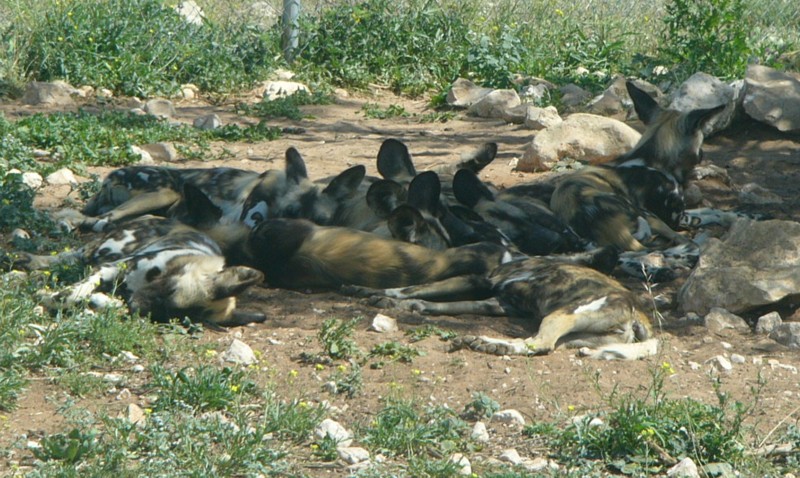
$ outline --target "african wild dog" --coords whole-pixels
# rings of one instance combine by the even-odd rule
[[[242,230],[234,249],[242,254],[231,259],[262,271],[268,284],[293,289],[338,289],[341,285],[350,284],[379,288],[397,287],[430,282],[453,276],[469,274],[485,274],[502,262],[511,260],[512,254],[504,246],[490,243],[480,243],[437,251],[418,245],[381,237],[370,233],[347,228],[319,226],[307,220],[278,218],[260,222],[253,231]]]
[[[117,300],[106,295],[111,294],[121,297],[130,310],[158,321],[187,318],[212,325],[238,325],[266,320],[263,314],[236,311],[236,296],[252,285],[263,282],[263,274],[255,269],[243,266],[227,266],[218,244],[207,235],[174,219],[150,216],[142,216],[127,222],[108,226],[109,231],[78,250],[50,256],[23,255],[17,264],[30,269],[46,269],[58,263],[73,262],[94,266],[93,273],[83,280],[57,292],[45,291],[40,294],[48,307],[55,308],[85,302],[97,308],[118,304]]]
[[[148,214],[168,216],[182,203],[182,192],[185,184],[193,185],[203,191],[213,202],[224,211],[223,217],[232,221],[239,219],[243,202],[261,176],[256,172],[225,167],[213,168],[193,168],[183,169],[155,166],[128,166],[116,170],[108,174],[97,193],[88,200],[82,212],[86,216],[79,225],[83,229],[90,229],[96,232],[103,231],[106,225]]]
[[[634,295],[621,284],[596,268],[606,271],[617,261],[613,249],[605,249],[589,254],[524,258],[501,264],[488,275],[460,276],[433,283],[416,286],[378,290],[349,286],[343,291],[354,295],[371,296],[375,305],[399,307],[430,315],[456,315],[469,314],[526,317],[537,324],[538,332],[531,338],[510,340],[485,337],[465,336],[455,339],[451,348],[469,348],[483,352],[503,355],[520,354],[547,354],[559,346],[595,348],[591,355],[598,358],[637,358],[654,354],[657,348],[649,318],[642,312]],[[453,297],[465,297],[471,300],[454,300]]]
[[[690,171],[702,160],[703,128],[707,122],[724,109],[725,105],[709,108],[697,109],[685,112],[662,108],[651,96],[637,87],[632,81],[627,81],[626,86],[639,118],[647,127],[639,141],[632,150],[614,160],[612,165],[635,164],[648,166],[669,174],[676,179],[682,187],[686,185]]]

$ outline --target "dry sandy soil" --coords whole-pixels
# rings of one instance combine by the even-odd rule
[[[749,404],[756,400],[751,391],[762,376],[766,383],[748,423],[756,426],[755,440],[775,438],[767,435],[774,427],[798,422],[800,392],[800,353],[753,335],[733,333],[720,337],[699,326],[678,326],[679,318],[668,307],[661,310],[665,318],[660,336],[664,343],[660,355],[636,362],[597,362],[578,358],[573,351],[560,350],[546,357],[502,358],[468,351],[448,352],[448,344],[434,336],[413,345],[425,353],[410,364],[390,363],[380,370],[363,369],[364,390],[355,400],[327,393],[321,387],[331,374],[297,362],[296,355],[302,351],[321,352],[316,336],[322,320],[364,318],[353,337],[365,352],[375,344],[393,340],[409,343],[403,332],[427,322],[460,333],[529,337],[534,331],[525,320],[478,317],[446,317],[428,318],[374,308],[359,300],[330,293],[307,294],[264,287],[251,290],[243,296],[242,307],[265,312],[267,323],[222,332],[207,332],[201,340],[217,343],[221,352],[235,335],[263,354],[264,382],[273,382],[284,396],[330,401],[343,411],[336,418],[347,426],[368,421],[381,406],[381,398],[392,393],[462,410],[476,392],[484,392],[505,408],[518,409],[530,423],[604,408],[611,389],[642,395],[651,382],[652,372],[668,361],[676,372],[665,380],[670,398],[690,397],[710,403],[717,403],[706,361],[718,355],[740,354],[745,362],[734,364],[732,371],[719,374],[724,392]],[[311,178],[327,177],[355,164],[366,164],[369,174],[376,175],[375,161],[380,142],[389,137],[407,142],[419,171],[453,161],[487,141],[499,143],[499,155],[480,177],[502,187],[537,178],[537,174],[514,172],[510,164],[533,136],[532,131],[502,122],[469,118],[461,114],[447,123],[419,123],[414,116],[387,120],[367,119],[361,109],[365,102],[402,105],[409,114],[427,113],[425,103],[381,94],[373,97],[342,98],[335,105],[303,107],[313,117],[298,122],[277,120],[270,123],[283,126],[301,126],[306,132],[263,143],[223,145],[235,155],[223,165],[258,170],[281,168],[286,147],[295,146],[305,157]],[[781,197],[783,202],[757,210],[777,218],[800,220],[800,139],[750,121],[707,140],[706,159],[727,170],[735,187],[754,181]],[[33,381],[14,411],[0,427],[0,446],[23,433],[40,434],[57,430],[61,420],[56,410],[63,399],[47,381]],[[518,430],[490,422],[491,445],[481,452],[489,457],[512,445],[524,456],[534,457],[543,453],[532,441],[523,439]],[[217,111],[225,121],[244,121],[227,106],[216,107],[198,102],[178,103],[178,119],[191,123],[195,117]],[[114,415],[131,402],[146,405],[133,379],[130,398],[118,400],[112,395],[84,399],[81,404]],[[735,190],[703,184],[704,195],[713,205],[724,208],[737,207]],[[384,335],[366,331],[370,321],[379,311],[398,318],[401,331]],[[43,208],[62,205],[67,189],[50,188],[39,200]],[[11,120],[33,111],[19,105],[0,105]],[[660,285],[655,292],[672,294],[678,283]],[[181,163],[177,166],[219,166],[221,161],[202,163]],[[646,295],[644,284],[631,282],[630,287]],[[289,370],[298,370],[296,378],[289,378]],[[337,475],[335,470],[326,470],[325,476]],[[108,169],[95,169],[102,176]]]

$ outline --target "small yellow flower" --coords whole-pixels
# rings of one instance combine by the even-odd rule
[[[310,408],[310,404],[308,402],[304,401],[300,401],[298,404],[298,408],[302,409],[306,409]]]
[[[422,371],[418,369],[412,369],[411,374],[412,372],[412,375],[418,376],[422,374]]]
[[[218,354],[219,353],[215,350],[209,349],[204,352],[206,358],[208,358],[208,359],[216,357]]]
[[[239,392],[240,388],[240,386],[238,385],[231,385],[230,388],[231,391],[235,393]]]
[[[311,444],[310,447],[312,450],[316,450],[319,449],[319,445],[315,443],[313,444]]]
[[[568,411],[573,412],[575,410],[575,406],[573,405],[568,405],[567,408]]]
[[[668,374],[675,374],[676,372],[675,370],[670,363],[666,361],[662,363],[661,367],[662,371],[666,372]]]
[[[560,9],[556,9],[555,12],[558,16],[562,16],[562,17],[564,16],[564,12]]]
[[[325,368],[325,366],[323,364],[319,363],[315,365],[315,369],[319,371],[324,370]]]
[[[263,355],[261,351],[257,350],[254,350],[254,355],[257,359],[261,359]]]
[[[292,369],[292,370],[289,371],[289,376],[292,378],[296,378],[299,374],[297,370]]]
[[[644,429],[640,432],[640,436],[646,439],[651,437],[655,435],[655,430],[651,427],[649,427]]]
[[[347,368],[344,364],[341,364],[337,366],[337,370],[340,372],[344,372],[348,369]]]
[[[144,411],[145,415],[149,415],[153,413],[153,409],[149,408],[145,408]]]
[[[70,17],[72,16],[72,12],[71,11],[67,13],[67,16]]]
[[[63,42],[64,40],[65,39],[61,36],[57,37],[57,39],[59,42]]]

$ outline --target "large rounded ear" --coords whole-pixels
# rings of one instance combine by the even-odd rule
[[[696,131],[703,128],[708,121],[725,109],[726,105],[723,104],[712,108],[696,109],[686,113],[681,123],[681,127],[684,133],[692,135]]]
[[[494,197],[493,193],[489,189],[478,177],[476,173],[466,169],[462,169],[457,171],[453,179],[453,192],[457,201],[466,206],[472,209],[482,199],[493,201]]]
[[[498,149],[497,143],[486,143],[477,150],[469,154],[463,156],[461,160],[458,164],[458,169],[467,169],[477,173],[483,169],[495,159]]]
[[[337,199],[342,199],[351,196],[356,193],[358,188],[361,184],[366,174],[366,168],[362,165],[358,165],[347,169],[332,179],[330,183],[323,189],[322,193]]]
[[[638,87],[631,81],[626,81],[626,88],[633,103],[637,115],[642,122],[646,125],[650,124],[654,119],[662,110],[661,106],[647,93]]]
[[[440,205],[441,183],[438,174],[432,171],[427,171],[417,175],[411,182],[408,189],[407,200],[408,204],[424,212],[437,216],[440,209]]]
[[[406,204],[403,204],[394,209],[387,220],[389,229],[391,233],[392,237],[399,240],[412,243],[416,242],[419,229],[422,227],[425,221],[421,213],[415,208]]]
[[[290,147],[286,150],[285,159],[285,170],[287,179],[299,184],[302,179],[307,179],[308,177],[306,166],[304,160],[297,149]]]
[[[366,194],[366,199],[368,206],[376,216],[382,219],[387,219],[393,210],[406,201],[406,192],[405,188],[396,182],[388,179],[383,179],[375,182],[370,186]]]
[[[184,215],[186,216],[177,218],[190,226],[201,228],[205,225],[212,225],[217,224],[222,216],[222,210],[212,202],[208,196],[201,190],[197,187],[186,182],[183,187],[183,196],[180,208],[183,210],[175,214],[179,216]]]
[[[401,141],[394,139],[387,139],[382,144],[378,153],[377,162],[377,168],[379,173],[383,178],[394,180],[401,183],[407,182],[417,175],[407,146]]]

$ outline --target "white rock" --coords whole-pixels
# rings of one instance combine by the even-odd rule
[[[359,447],[337,447],[337,453],[340,459],[350,465],[366,462],[370,457],[370,453],[366,449]]]
[[[352,434],[340,424],[333,420],[326,418],[318,425],[314,432],[314,436],[319,440],[323,440],[326,436],[335,441],[337,448],[343,447],[346,448],[352,444]]]
[[[378,313],[373,319],[371,324],[369,330],[382,333],[386,333],[395,332],[399,330],[396,319],[393,318],[380,313]]]
[[[11,233],[11,235],[12,239],[17,240],[28,240],[31,238],[30,234],[26,231],[22,229],[18,228],[15,228]]]
[[[169,119],[176,115],[176,111],[172,102],[166,99],[151,99],[144,104],[144,111],[149,114],[157,117]]]
[[[74,174],[70,169],[66,168],[62,168],[52,173],[46,177],[46,182],[51,185],[70,185],[77,184],[78,182]]]
[[[301,91],[306,93],[310,93],[309,87],[301,83],[289,81],[267,81],[262,84],[264,89],[262,96],[266,99],[270,101],[286,97],[291,96]]]
[[[197,3],[192,0],[184,1],[175,6],[175,11],[183,18],[186,23],[197,25],[199,26],[203,24],[203,20],[205,16],[203,10]]]
[[[220,117],[215,113],[206,115],[196,118],[193,122],[193,126],[198,129],[203,130],[212,130],[220,127],[222,124]]]
[[[459,77],[452,85],[446,100],[448,105],[458,107],[468,107],[475,103],[493,91],[491,88],[480,87],[468,80]]]
[[[472,475],[472,470],[470,461],[467,457],[460,453],[455,453],[449,457],[449,462],[453,463],[459,467],[457,473],[462,476],[468,476]]]
[[[32,82],[27,85],[27,89],[22,99],[23,104],[34,105],[67,106],[73,105],[74,101],[71,96],[74,89],[64,82]]]
[[[129,422],[136,425],[141,426],[145,425],[146,417],[145,413],[142,408],[135,404],[131,403],[126,408],[125,414],[124,418]]]
[[[29,172],[22,173],[22,182],[26,185],[32,189],[38,189],[43,185],[44,181],[41,175],[35,172]]]
[[[556,107],[551,105],[543,108],[532,106],[527,106],[526,111],[526,116],[524,122],[524,126],[529,129],[536,130],[540,130],[554,127],[562,123],[563,120],[560,116]]]
[[[504,451],[500,454],[499,459],[501,462],[510,463],[514,465],[522,464],[522,459],[516,449],[511,448]]]
[[[493,413],[492,420],[500,423],[507,424],[519,425],[521,426],[525,425],[525,420],[523,416],[519,411],[512,409],[506,409],[508,410],[503,410]]]
[[[192,84],[185,84],[181,86],[181,94],[184,99],[195,99],[198,95],[200,90],[196,85]]]
[[[731,354],[730,359],[730,361],[734,364],[742,364],[746,362],[746,361],[745,357],[739,354]]]
[[[783,323],[772,330],[769,336],[772,339],[781,344],[795,349],[800,348],[800,322],[786,322],[788,323]]]
[[[247,344],[238,339],[234,339],[227,350],[221,356],[223,361],[244,365],[250,365],[256,363],[257,359],[251,347]]]
[[[706,363],[711,365],[717,370],[721,372],[727,372],[732,371],[733,367],[730,361],[724,356],[718,355],[706,361]]]
[[[775,311],[769,313],[758,318],[756,323],[755,332],[758,334],[767,334],[771,333],[774,329],[783,323],[782,319],[779,313]]]
[[[139,147],[134,145],[130,145],[129,148],[130,152],[135,155],[138,155],[140,159],[139,158],[138,164],[143,165],[150,165],[155,164],[155,162],[150,154],[145,150]]]
[[[174,162],[177,158],[178,154],[175,148],[171,143],[163,142],[151,143],[140,146],[140,148],[147,152],[154,161],[159,162]]]
[[[558,470],[558,465],[554,461],[541,457],[537,457],[532,459],[524,459],[522,462],[522,466],[529,472],[541,472],[548,469],[554,470]]]
[[[478,442],[484,443],[489,442],[490,438],[486,425],[483,422],[479,421],[474,424],[471,436],[472,439]]]
[[[529,172],[549,170],[559,161],[566,158],[596,164],[606,162],[617,157],[633,148],[641,136],[637,131],[621,121],[596,115],[577,113],[569,116],[558,125],[539,131],[528,145],[518,165],[518,170]]]
[[[697,466],[692,460],[693,459],[687,457],[683,459],[667,471],[667,476],[673,478],[699,478],[699,472]]]
[[[502,89],[500,90],[494,90],[487,94],[469,106],[467,113],[470,115],[485,118],[503,118],[507,116],[512,116],[507,111],[520,105],[521,101],[516,91],[508,89]]]

